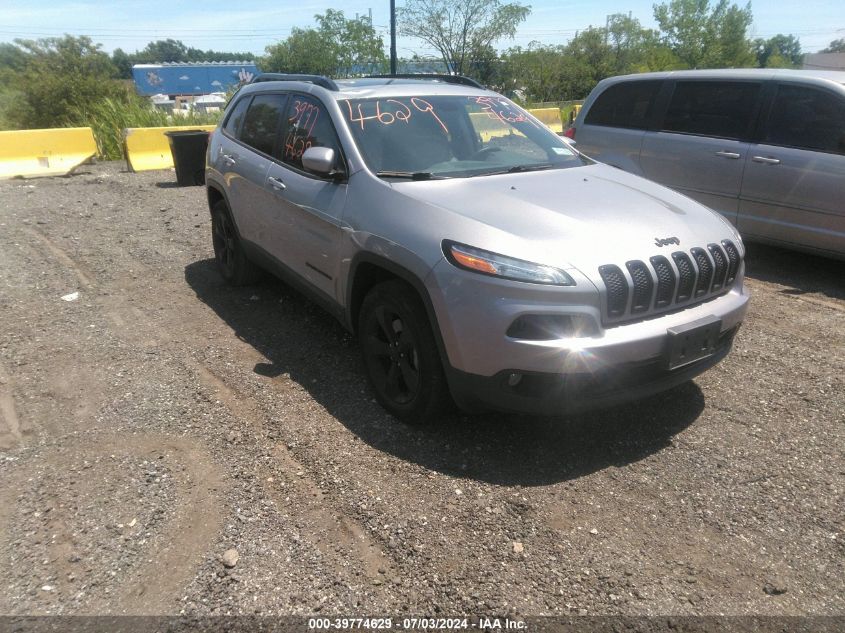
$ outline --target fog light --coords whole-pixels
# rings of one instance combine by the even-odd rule
[[[507,381],[508,387],[515,387],[521,383],[523,376],[521,373],[513,372],[508,375]]]

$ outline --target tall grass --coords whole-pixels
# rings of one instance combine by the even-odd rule
[[[98,148],[98,157],[107,160],[118,160],[123,158],[124,128],[194,125],[216,125],[222,113],[188,112],[184,116],[171,114],[153,107],[146,101],[138,98],[131,97],[126,100],[120,99],[106,98],[74,113],[75,124],[92,127]]]

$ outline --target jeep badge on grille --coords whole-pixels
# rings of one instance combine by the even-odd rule
[[[673,237],[663,238],[655,238],[655,245],[659,247],[672,244],[680,245],[680,241],[677,237]]]

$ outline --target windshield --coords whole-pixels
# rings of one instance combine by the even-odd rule
[[[371,170],[385,177],[412,177],[416,179],[443,177],[470,177],[512,172],[573,167],[588,163],[550,130],[506,98],[499,96],[429,96],[342,100],[340,104],[357,145]]]

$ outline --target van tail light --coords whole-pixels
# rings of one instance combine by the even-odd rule
[[[573,126],[568,128],[563,132],[563,136],[564,136],[573,140],[575,140],[576,132],[576,128]]]

